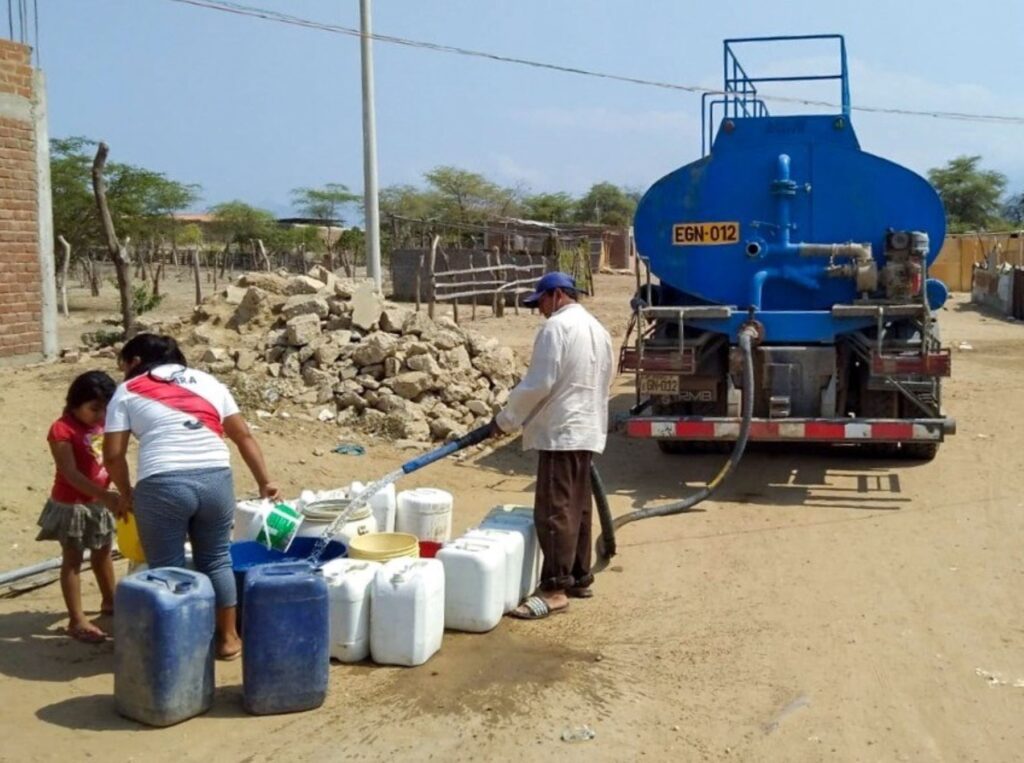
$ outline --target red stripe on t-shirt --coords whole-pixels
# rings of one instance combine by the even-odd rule
[[[162,404],[195,419],[219,436],[223,438],[224,432],[220,415],[216,408],[202,396],[174,382],[157,380],[147,375],[137,377],[127,383],[127,391]]]

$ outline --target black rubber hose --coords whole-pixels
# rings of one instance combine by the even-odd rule
[[[603,482],[596,465],[592,462],[590,468],[590,475],[593,497],[601,528],[601,534],[597,541],[599,549],[597,553],[598,558],[609,559],[616,554],[616,544],[613,520]]]
[[[600,477],[592,466],[592,485],[602,527],[602,535],[597,539],[595,550],[601,567],[615,552],[615,530],[629,523],[647,518],[679,514],[691,509],[714,494],[735,469],[743,455],[748,441],[753,415],[754,383],[754,367],[752,353],[752,333],[744,328],[739,335],[739,344],[743,360],[742,393],[742,418],[737,440],[728,460],[714,477],[702,488],[692,495],[682,500],[658,506],[647,506],[611,520],[609,511],[607,523],[602,513],[601,505],[608,512],[607,498]]]

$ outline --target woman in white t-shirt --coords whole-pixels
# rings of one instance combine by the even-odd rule
[[[217,600],[217,657],[228,660],[240,656],[241,642],[236,626],[237,595],[229,550],[235,502],[229,452],[224,437],[234,442],[257,483],[261,497],[276,498],[279,490],[269,477],[262,453],[228,389],[208,373],[189,368],[174,338],[141,333],[125,344],[119,356],[119,366],[126,376],[107,408],[104,463],[121,496],[120,517],[133,510],[146,559],[150,567],[185,566],[184,543],[190,539],[196,568],[211,579]],[[133,489],[126,457],[130,433],[140,440],[136,483]]]

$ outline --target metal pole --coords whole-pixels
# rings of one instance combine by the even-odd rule
[[[362,94],[364,147],[364,200],[366,224],[366,235],[368,275],[374,280],[378,291],[382,291],[382,281],[380,251],[375,114],[371,27],[371,0],[360,0],[361,26]]]

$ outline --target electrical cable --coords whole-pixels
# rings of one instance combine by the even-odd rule
[[[369,37],[376,41],[445,53],[472,57],[548,70],[688,93],[727,96],[736,96],[738,93],[699,86],[654,80],[562,65],[390,35],[371,33]],[[361,38],[363,32],[354,28],[320,22],[275,11],[222,0],[168,0],[171,2],[265,20],[288,25]],[[904,116],[913,116],[962,121],[1014,125],[1024,125],[1024,116],[947,111],[917,110],[901,108],[857,105],[850,108],[854,111]],[[827,101],[758,93],[757,97],[762,100],[828,108],[841,108],[838,104]]]

